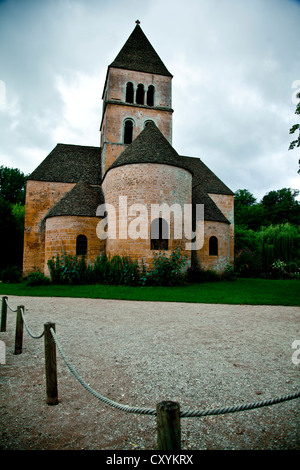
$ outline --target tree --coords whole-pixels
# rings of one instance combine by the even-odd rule
[[[23,230],[22,217],[13,213],[12,204],[0,197],[0,218],[1,222],[0,231],[0,244],[1,248],[0,267],[0,271],[10,265],[16,265],[21,266],[22,262],[23,248]]]
[[[280,224],[289,222],[290,224],[300,225],[300,203],[295,199],[299,194],[299,190],[294,190],[290,188],[283,188],[276,191],[274,190],[267,193],[262,199],[261,203],[265,210],[266,224],[264,225],[275,224]]]
[[[264,209],[262,205],[257,203],[255,198],[247,189],[241,189],[236,191],[234,196],[235,212],[235,224],[247,228],[247,229],[258,230],[264,222]]]
[[[25,201],[26,176],[19,169],[0,166],[0,218],[1,222],[0,227],[0,242],[1,248],[0,271],[9,266],[17,266],[21,267],[23,254],[23,244],[24,222],[25,209],[24,205]]]
[[[9,202],[13,204],[18,203],[25,204],[26,181],[26,177],[23,172],[16,168],[12,168],[1,166],[0,169],[0,197]]]
[[[290,143],[289,150],[291,150],[295,148],[296,147],[300,147],[300,124],[294,124],[291,128],[289,132],[290,134],[294,134],[297,130],[299,133],[298,138],[294,140]],[[300,101],[299,101],[296,107],[295,114],[300,115]],[[300,92],[296,94],[296,97],[300,99]],[[300,168],[299,166],[298,173],[300,173]],[[300,163],[300,158],[299,160],[299,165]]]

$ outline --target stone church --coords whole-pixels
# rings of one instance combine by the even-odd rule
[[[49,276],[47,261],[58,253],[65,252],[72,255],[85,255],[88,263],[93,263],[100,254],[125,256],[143,262],[145,266],[151,266],[154,254],[162,250],[169,255],[177,246],[181,247],[190,264],[197,263],[203,267],[222,272],[227,264],[233,264],[234,254],[234,210],[233,193],[205,164],[200,158],[179,155],[172,146],[172,76],[150,43],[137,20],[133,31],[115,59],[108,67],[102,98],[103,106],[100,127],[100,146],[94,147],[59,143],[32,173],[28,178],[26,192],[23,271],[25,275],[37,268]],[[190,219],[183,216],[186,208],[190,208]],[[191,232],[185,230],[189,220]],[[203,208],[198,217],[197,207]],[[159,210],[153,215],[152,207]]]

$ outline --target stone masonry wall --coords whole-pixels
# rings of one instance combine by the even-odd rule
[[[234,195],[208,194],[229,221],[230,222],[229,231],[230,247],[229,262],[233,267],[234,259]]]
[[[222,222],[204,221],[204,242],[203,246],[197,253],[197,260],[200,266],[205,269],[212,269],[218,272],[222,272],[226,266],[226,265],[231,263],[231,256],[230,225]],[[218,240],[218,256],[209,255],[209,240],[211,236],[215,236]]]
[[[146,120],[153,120],[160,130],[170,143],[172,143],[172,120],[171,97],[171,78],[164,76],[127,70],[111,68],[109,71],[104,94],[104,112],[101,127],[102,167],[103,174],[125,148],[124,141],[124,123],[127,118],[134,120],[133,139],[135,139],[144,128]],[[128,82],[132,82],[136,91],[138,84],[143,84],[146,92],[149,85],[155,86],[154,106],[136,104],[135,99],[133,104],[126,103],[126,86]]]
[[[105,252],[105,242],[100,240],[97,236],[96,231],[97,225],[99,221],[99,217],[58,216],[60,217],[52,217],[47,219],[45,230],[45,247],[44,270],[44,274],[49,276],[49,270],[46,262],[57,254],[61,254],[64,250],[67,254],[76,255],[76,239],[78,235],[85,235],[87,238],[87,254],[86,259],[88,264],[92,264],[99,255]]]
[[[50,208],[64,196],[67,192],[73,188],[74,183],[63,183],[34,181],[28,180],[27,183],[25,209],[24,249],[23,262],[23,271],[25,275],[31,272],[36,268],[43,272],[44,268],[44,251],[45,225],[40,223]]]
[[[133,260],[143,260],[145,265],[152,266],[154,250],[151,250],[150,229],[152,204],[167,204],[171,206],[175,203],[179,205],[183,218],[183,204],[191,204],[191,173],[183,169],[161,164],[131,164],[109,170],[102,185],[105,196],[106,204],[110,204],[116,209],[115,214],[110,219],[110,228],[116,226],[116,239],[107,239],[106,252],[108,256],[119,255],[128,256]],[[171,240],[170,238],[168,254],[177,246],[185,247],[186,238],[176,239],[172,236],[174,228],[173,218],[171,215],[170,222]],[[139,225],[135,230],[140,230],[140,226],[147,226],[147,232],[143,234],[144,238],[133,239],[129,237],[134,231],[138,221],[147,225]],[[127,208],[119,206],[119,196],[127,197]],[[140,211],[141,208],[146,208],[146,211]],[[190,252],[186,252],[189,258],[190,260]],[[135,205],[140,203],[140,207]]]

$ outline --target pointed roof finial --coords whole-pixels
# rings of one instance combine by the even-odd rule
[[[140,22],[137,18],[136,23],[138,26],[140,23]]]

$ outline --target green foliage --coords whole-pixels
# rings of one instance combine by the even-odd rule
[[[297,225],[300,223],[300,203],[296,199],[299,194],[299,190],[294,190],[290,188],[282,188],[282,189],[271,191],[266,194],[258,204],[253,196],[248,190],[237,190],[234,197],[235,207],[235,225],[250,229],[257,231],[263,226],[267,226],[271,224],[289,223]]]
[[[283,188],[276,191],[270,191],[262,198],[261,205],[264,209],[265,214],[265,218],[264,225],[288,223],[287,222],[298,225],[300,222],[300,203],[295,199],[299,194],[299,190],[293,190],[290,188]]]
[[[0,196],[8,202],[14,204],[20,202],[23,206],[25,202],[26,180],[26,176],[19,169],[0,166]]]
[[[50,273],[51,281],[55,284],[81,284],[85,282],[85,275],[87,270],[86,261],[84,257],[80,257],[69,255],[64,252],[60,255],[58,254],[47,262]]]
[[[105,255],[101,255],[96,259],[94,264],[87,266],[84,257],[79,258],[75,256],[67,255],[66,253],[58,254],[48,261],[51,280],[53,284],[100,284],[120,285],[135,286],[140,285],[173,286],[183,284],[186,276],[183,267],[185,263],[186,257],[182,255],[181,250],[178,248],[171,253],[170,257],[161,252],[155,256],[152,270],[146,271],[144,267],[140,268],[137,261],[133,261],[126,257],[116,256],[109,258]]]
[[[243,249],[247,248],[248,249],[252,251],[257,251],[259,248],[259,241],[258,232],[255,231],[247,228],[243,226],[236,225],[235,228],[235,251],[236,253]]]
[[[263,229],[259,233],[259,237],[260,249],[264,267],[268,272],[271,268],[271,266],[276,260],[280,260],[286,263],[300,258],[300,232],[298,228],[288,223],[284,224],[279,224],[275,226],[272,225]]]
[[[128,286],[137,285],[139,282],[140,276],[138,262],[132,262],[128,257],[114,256],[110,259],[105,255],[101,255],[96,259],[95,263],[88,268],[88,282],[105,283],[116,285],[123,284]]]
[[[297,138],[290,143],[289,150],[291,150],[295,148],[296,147],[300,147],[300,124],[294,124],[290,129],[289,133],[292,134],[299,132]],[[298,115],[300,115],[300,101],[299,101],[296,106],[295,114]],[[296,97],[300,99],[300,93],[299,91],[296,95]],[[300,167],[298,170],[298,173],[300,173]],[[299,163],[300,165],[300,161],[299,159]]]
[[[259,277],[262,272],[262,263],[261,256],[259,251],[255,251],[247,247],[239,250],[235,253],[234,270],[238,276],[247,278],[252,277]]]
[[[0,270],[12,265],[22,266],[23,246],[24,216],[20,205],[14,205],[0,197],[0,221],[1,219],[0,238],[1,253],[0,262]]]
[[[19,267],[20,266],[10,265],[4,268],[1,273],[0,277],[2,282],[7,283],[19,283],[23,280],[21,271]]]
[[[163,252],[155,253],[153,261],[153,267],[150,271],[148,275],[148,280],[147,284],[151,283],[149,284],[156,286],[170,286],[181,285],[185,283],[186,277],[186,272],[184,272],[184,267],[187,257],[182,254],[182,249],[179,247],[172,251],[169,257]]]
[[[199,264],[195,264],[195,265],[188,268],[187,273],[187,279],[189,283],[196,283],[213,282],[220,281],[222,276],[215,271],[211,269],[203,269]]]
[[[28,274],[26,281],[26,285],[29,286],[41,286],[48,285],[51,283],[50,279],[40,272],[41,271],[36,270]]]
[[[94,264],[87,266],[85,257],[78,257],[63,253],[60,255],[58,254],[48,261],[48,265],[50,273],[51,280],[53,284],[67,284],[72,285],[100,283],[116,285],[122,284],[127,285],[137,285],[139,281],[139,270],[138,263],[119,256],[115,256],[110,259],[103,255],[97,257]]]

